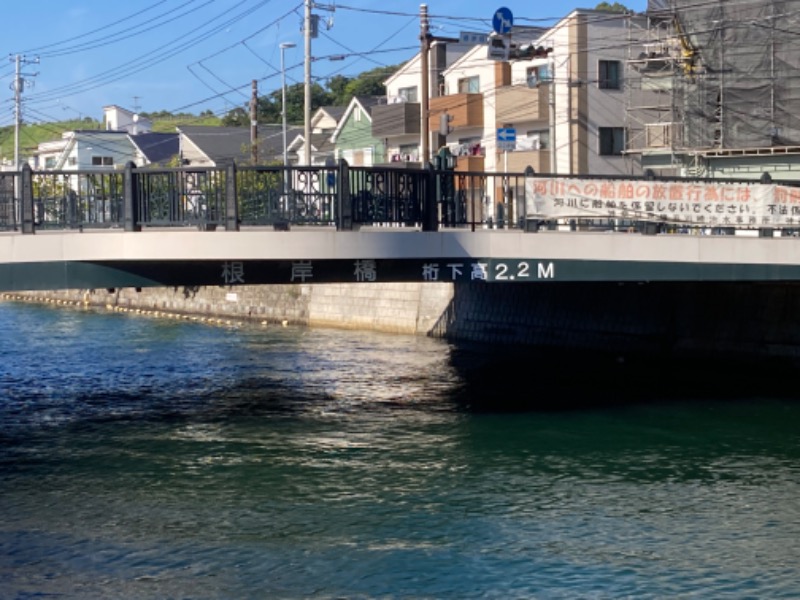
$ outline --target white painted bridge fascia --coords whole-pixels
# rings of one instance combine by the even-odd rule
[[[516,230],[443,231],[439,232],[376,230],[345,232],[326,229],[283,232],[268,230],[230,232],[170,231],[158,230],[138,232],[108,231],[60,232],[40,232],[34,235],[0,234],[0,263],[17,264],[37,262],[187,260],[307,260],[339,259],[524,258],[543,260],[619,261],[681,263],[687,264],[800,265],[800,239],[789,237],[764,238],[736,236],[644,235],[630,233],[556,232],[528,233]]]

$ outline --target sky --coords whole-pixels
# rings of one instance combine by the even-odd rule
[[[105,0],[40,0],[36,2],[8,2],[3,5],[5,27],[0,42],[8,58],[0,67],[0,127],[15,124],[14,80],[18,55],[24,87],[20,97],[24,123],[50,122],[89,117],[102,121],[104,106],[115,105],[136,112],[213,113],[221,117],[231,109],[248,105],[253,80],[257,81],[259,96],[281,89],[281,43],[293,43],[297,46],[283,50],[286,86],[304,82],[304,39],[302,31],[305,0],[134,0],[130,2],[109,2]],[[491,33],[493,13],[502,6],[511,11],[515,25],[550,26],[576,8],[595,8],[597,0],[581,4],[519,0],[331,0],[313,3],[313,13],[319,15],[319,36],[311,41],[311,79],[326,87],[328,78],[337,75],[352,77],[377,67],[401,64],[415,55],[419,48],[420,4],[426,4],[433,36],[458,37],[461,32]],[[648,0],[628,0],[621,3],[635,11],[645,11]]]

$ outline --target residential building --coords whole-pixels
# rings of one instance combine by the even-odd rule
[[[139,166],[154,165],[166,165],[178,152],[178,135],[173,133],[151,133],[152,123],[147,119],[141,119],[134,113],[116,106],[105,106],[104,111],[104,121],[106,128],[68,131],[63,133],[60,139],[40,143],[28,160],[32,168],[39,170],[106,170],[123,168],[129,161]]]
[[[96,130],[77,130],[63,133],[60,140],[41,143],[29,159],[30,166],[36,170],[79,170],[94,169],[105,170],[121,168],[129,162],[135,162],[137,158],[135,147],[126,131]]]
[[[310,153],[313,166],[323,166],[336,160],[335,146],[331,139],[348,107],[324,106],[317,109],[311,118],[311,138],[312,148]],[[300,134],[289,140],[288,147],[288,154],[289,164],[298,165],[302,163],[301,159],[305,154],[305,147],[304,130]]]
[[[115,105],[104,106],[104,124],[106,130],[117,131],[125,131],[133,135],[150,132],[152,129],[152,121],[136,113]]]
[[[208,167],[223,166],[232,162],[241,165],[253,164],[253,152],[250,128],[236,127],[193,126],[178,126],[180,161],[182,165]],[[283,150],[283,125],[262,124],[257,127],[258,137],[257,158],[258,164],[282,164]],[[292,127],[287,130],[287,139],[292,139],[302,132],[302,128]]]
[[[330,139],[335,147],[336,159],[344,159],[352,166],[370,166],[384,162],[386,156],[385,147],[383,141],[372,134],[372,111],[383,98],[375,96],[357,96],[352,98],[350,102]]]
[[[133,144],[135,153],[134,163],[138,166],[177,166],[177,158],[179,154],[179,135],[175,133],[163,133],[152,132],[129,135],[129,140]]]
[[[800,0],[743,0],[736,2],[699,3],[688,0],[650,0],[648,7],[647,38],[630,53],[628,76],[630,82],[629,106],[630,120],[641,128],[642,136],[632,140],[628,151],[640,154],[643,167],[657,175],[717,178],[758,179],[765,176],[780,180],[800,180],[800,63],[797,47],[797,32],[800,28]]]
[[[421,107],[422,81],[421,74],[422,66],[421,55],[418,53],[384,82],[386,93],[385,100],[372,108],[372,134],[376,139],[381,139],[386,149],[387,160],[394,165],[404,165],[418,168],[422,166],[421,147]],[[457,39],[433,38],[429,55],[428,91],[431,97],[439,96],[443,92],[442,83],[442,72],[464,54],[475,46],[475,41],[462,42]],[[433,153],[438,149],[439,143],[433,146]]]
[[[536,28],[513,28],[507,38],[495,37],[489,44],[474,47],[443,72],[444,94],[430,100],[430,130],[446,132],[446,144],[457,158],[457,171],[524,171],[529,165],[537,172],[564,174],[631,175],[642,172],[638,157],[625,154],[626,107],[623,75],[630,33],[629,20],[643,17],[580,9],[572,12],[546,31]]]

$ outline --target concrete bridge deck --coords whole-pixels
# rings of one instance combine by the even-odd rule
[[[0,291],[20,290],[284,283],[369,282],[417,281],[499,282],[730,281],[800,281],[800,240],[793,237],[751,237],[735,235],[636,234],[632,233],[500,230],[448,230],[425,232],[410,228],[364,228],[358,231],[337,231],[333,228],[310,227],[287,232],[264,228],[209,232],[186,229],[148,229],[137,233],[120,230],[95,230],[80,232],[46,231],[31,235],[0,233]]]

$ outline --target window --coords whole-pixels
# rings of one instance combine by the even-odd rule
[[[406,161],[415,161],[419,160],[419,146],[416,144],[411,144],[409,145],[400,145],[399,150],[401,160]]]
[[[620,127],[599,127],[599,154],[607,156],[617,156],[621,155],[624,149],[624,128]]]
[[[480,91],[479,76],[473,76],[471,77],[465,78],[458,80],[458,93],[479,93]]]
[[[56,162],[56,161],[55,157],[46,157],[45,162],[45,168],[50,169],[51,169],[55,168]]]
[[[538,84],[551,81],[550,80],[549,70],[547,65],[543,65],[541,66],[531,67],[527,69],[526,74],[527,85],[532,88],[537,86]]]
[[[470,137],[460,138],[457,145],[454,150],[450,150],[457,156],[484,156],[485,152],[481,144],[481,136],[472,136]]]
[[[402,98],[407,102],[413,103],[418,102],[418,96],[417,87],[409,87],[405,88],[400,88],[398,91],[398,96]]]
[[[108,156],[92,156],[92,166],[113,166],[113,158]]]
[[[549,149],[550,143],[550,135],[548,130],[532,130],[526,132],[526,137],[519,140],[518,146],[522,146],[522,149],[531,150],[544,150]]]
[[[620,61],[599,60],[598,84],[600,89],[620,89]]]

